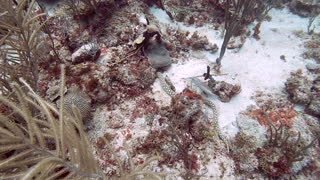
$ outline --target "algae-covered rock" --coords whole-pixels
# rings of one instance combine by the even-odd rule
[[[265,127],[260,125],[258,121],[251,118],[251,117],[241,114],[237,117],[236,121],[239,128],[241,132],[242,132],[247,136],[251,137],[255,137],[256,141],[255,142],[256,145],[255,146],[259,147],[263,145],[267,140],[266,135],[266,129]]]
[[[303,76],[301,71],[298,71],[294,73],[291,73],[291,77],[287,79],[287,82],[285,83],[286,87],[286,91],[287,91],[291,100],[295,103],[304,104],[308,104],[311,100],[311,93],[310,89],[311,85],[311,81],[309,80],[304,76]]]
[[[320,12],[320,1],[318,0],[295,0],[291,1],[291,2],[289,6],[292,12],[304,17],[313,16],[315,14]]]
[[[318,76],[312,83],[311,92],[312,96],[310,104],[306,107],[306,112],[310,114],[315,116],[320,117],[320,76]]]
[[[320,64],[311,63],[307,63],[309,64],[306,64],[306,68],[311,72],[318,73],[320,73]]]
[[[187,45],[189,46],[194,50],[205,50],[210,52],[213,53],[217,52],[219,48],[217,48],[219,47],[215,44],[210,43],[207,37],[205,36],[199,36],[198,31],[194,32],[190,39],[187,40]]]
[[[240,93],[241,91],[241,86],[238,84],[233,85],[233,84],[228,83],[224,81],[217,81],[213,84],[208,84],[212,89],[213,93],[217,95],[222,102],[229,102],[233,96],[234,96]]]

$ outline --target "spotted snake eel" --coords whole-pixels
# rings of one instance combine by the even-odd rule
[[[224,143],[229,151],[229,144],[227,138],[221,133],[218,122],[218,111],[215,104],[206,98],[207,97],[201,96],[203,97],[204,105],[205,103],[208,107],[212,109],[213,113],[213,118],[212,116],[214,130],[218,131],[216,132],[218,136]],[[163,76],[162,73],[158,72],[157,71],[157,76],[159,79],[161,87],[171,98],[175,96],[178,93],[176,93],[172,84],[168,78]]]

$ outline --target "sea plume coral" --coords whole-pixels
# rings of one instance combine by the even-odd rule
[[[82,113],[74,103],[70,103],[68,96],[64,97],[65,77],[65,69],[63,64],[61,71],[61,80],[59,109],[39,96],[23,79],[19,81],[25,86],[23,87],[13,82],[12,89],[14,90],[17,102],[10,100],[5,95],[0,95],[1,110],[0,113],[0,179],[13,179],[17,178],[26,180],[33,179],[107,179],[103,173],[94,157],[81,120]],[[111,154],[116,158],[118,162],[117,166],[120,170],[120,176],[115,179],[127,179],[139,177],[152,177],[160,179],[169,173],[159,173],[146,170],[146,167],[152,162],[159,159],[158,157],[152,157],[147,159],[142,165],[134,166],[130,158],[129,160],[131,165],[129,170],[124,170],[123,163],[115,153],[109,142],[105,142],[106,148],[110,149]],[[69,110],[65,106],[65,101],[69,101]],[[67,110],[73,113],[64,112]]]
[[[34,14],[36,1],[34,0],[30,1],[24,0],[18,1],[16,5],[12,0],[1,0],[0,15],[0,46],[1,44],[0,53],[0,71],[2,72],[0,75],[0,91],[5,94],[11,91],[9,84],[5,81],[17,81],[18,78],[23,77],[33,89],[35,89],[39,76],[38,64],[47,57],[48,53],[44,53],[47,47],[42,39],[41,30],[47,21],[39,22],[40,18],[45,17],[44,13]]]
[[[20,80],[28,90],[27,94],[22,87],[15,83],[13,84],[13,88],[19,102],[14,102],[0,94],[0,102],[8,107],[13,113],[8,115],[0,114],[0,179],[14,178],[29,179],[47,179],[64,178],[68,179],[73,178],[103,178],[104,176],[100,171],[94,158],[80,120],[80,111],[73,107],[74,116],[69,116],[64,113],[63,102],[63,90],[64,85],[61,86],[61,97],[60,110],[44,100],[32,90],[32,89],[24,80]],[[64,82],[64,69],[62,72],[62,82]]]

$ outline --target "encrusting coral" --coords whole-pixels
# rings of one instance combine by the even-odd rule
[[[306,112],[310,114],[315,116],[320,117],[320,75],[313,80],[311,90],[312,98],[310,103],[306,108]]]
[[[244,114],[249,116],[258,121],[261,125],[268,126],[270,122],[276,123],[280,122],[288,127],[292,127],[293,123],[294,123],[294,119],[298,113],[297,112],[294,108],[294,104],[289,101],[284,97],[280,95],[276,96],[277,98],[272,100],[269,94],[265,94],[261,92],[257,94],[255,98],[256,98],[258,107],[250,107]]]
[[[304,17],[313,16],[315,15],[313,14],[319,14],[320,10],[320,7],[317,1],[307,0],[292,0],[294,1],[290,1],[289,6],[290,10],[294,13]]]

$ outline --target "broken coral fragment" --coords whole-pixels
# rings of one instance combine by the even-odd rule
[[[241,91],[241,86],[237,84],[235,85],[233,85],[224,81],[216,81],[215,83],[210,85],[213,92],[213,93],[217,95],[222,102],[229,102],[233,96],[234,96],[240,93]]]

